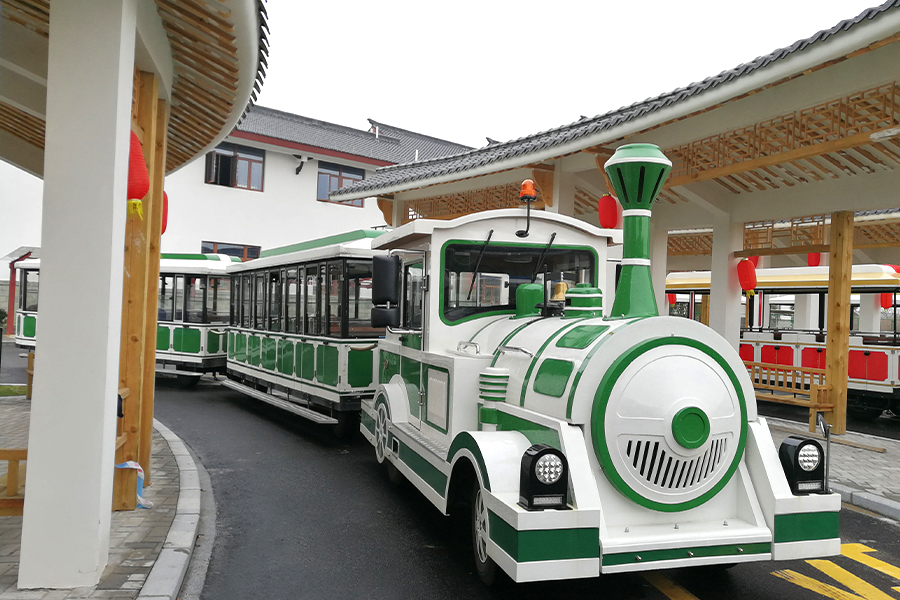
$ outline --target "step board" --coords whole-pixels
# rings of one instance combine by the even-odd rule
[[[221,385],[239,392],[307,419],[320,424],[337,424],[338,420],[334,418],[276,397],[270,394],[249,387],[231,380],[220,380]]]

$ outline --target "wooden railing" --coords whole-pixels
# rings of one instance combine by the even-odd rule
[[[754,385],[757,399],[807,407],[810,412],[810,430],[814,431],[816,420],[816,412],[823,410],[827,412],[834,410],[834,404],[830,394],[832,386],[825,384],[825,370],[821,369],[744,361]]]
[[[0,461],[8,462],[8,470],[6,475],[0,476],[0,516],[19,516],[23,515],[24,500],[25,466],[19,463],[27,460],[27,449],[0,449]]]

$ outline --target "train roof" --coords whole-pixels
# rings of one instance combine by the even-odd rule
[[[160,271],[167,273],[190,273],[194,274],[216,272],[224,272],[226,267],[237,262],[241,262],[240,258],[222,254],[163,253],[160,259]],[[16,264],[17,269],[40,269],[40,259],[25,259]]]
[[[387,232],[373,243],[373,248],[387,249],[403,247],[426,238],[430,238],[436,230],[451,229],[470,223],[485,220],[513,219],[520,221],[526,217],[523,209],[514,208],[478,212],[448,220],[428,219],[417,219]],[[531,214],[531,220],[542,221],[561,224],[579,230],[584,233],[599,238],[605,238],[609,244],[622,244],[622,229],[601,229],[579,219],[549,212],[533,210]]]
[[[756,268],[757,290],[811,290],[824,290],[828,288],[829,274],[829,266],[812,267]],[[853,265],[851,275],[851,288],[857,292],[862,288],[872,288],[872,293],[889,289],[900,289],[900,276],[891,266],[867,264],[868,265]],[[670,273],[666,279],[666,289],[670,291],[685,290],[708,290],[710,286],[710,271],[705,271]]]
[[[383,235],[384,231],[368,230],[356,230],[343,233],[262,251],[259,259],[228,267],[230,272],[258,269],[272,266],[330,258],[349,257],[369,258],[377,253],[373,249],[373,240]]]

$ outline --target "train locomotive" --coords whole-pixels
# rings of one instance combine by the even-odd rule
[[[790,438],[777,450],[764,420],[757,415],[753,385],[736,350],[712,329],[683,318],[658,316],[650,277],[649,224],[652,204],[672,165],[655,145],[635,144],[620,147],[605,167],[624,209],[624,232],[598,229],[579,220],[549,213],[506,209],[441,221],[415,220],[375,239],[372,247],[386,252],[374,257],[372,325],[388,327],[379,344],[375,396],[363,400],[360,429],[393,479],[405,477],[442,512],[464,518],[472,532],[473,555],[479,576],[489,584],[500,570],[517,582],[588,577],[609,573],[838,555],[840,495],[827,492],[824,449],[812,438]],[[608,242],[624,241],[622,269],[610,315],[603,317]]]

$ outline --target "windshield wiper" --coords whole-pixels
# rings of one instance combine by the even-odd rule
[[[486,241],[477,258],[475,268],[469,290],[466,299],[467,301],[470,300],[472,292],[474,288],[476,282],[481,261],[491,239],[494,231],[493,229],[489,231]]]
[[[555,232],[551,234],[550,240],[544,249],[541,254],[538,262],[533,272],[531,281],[533,284],[536,280],[537,275],[541,268],[544,262],[546,255],[553,243],[557,234]]]

